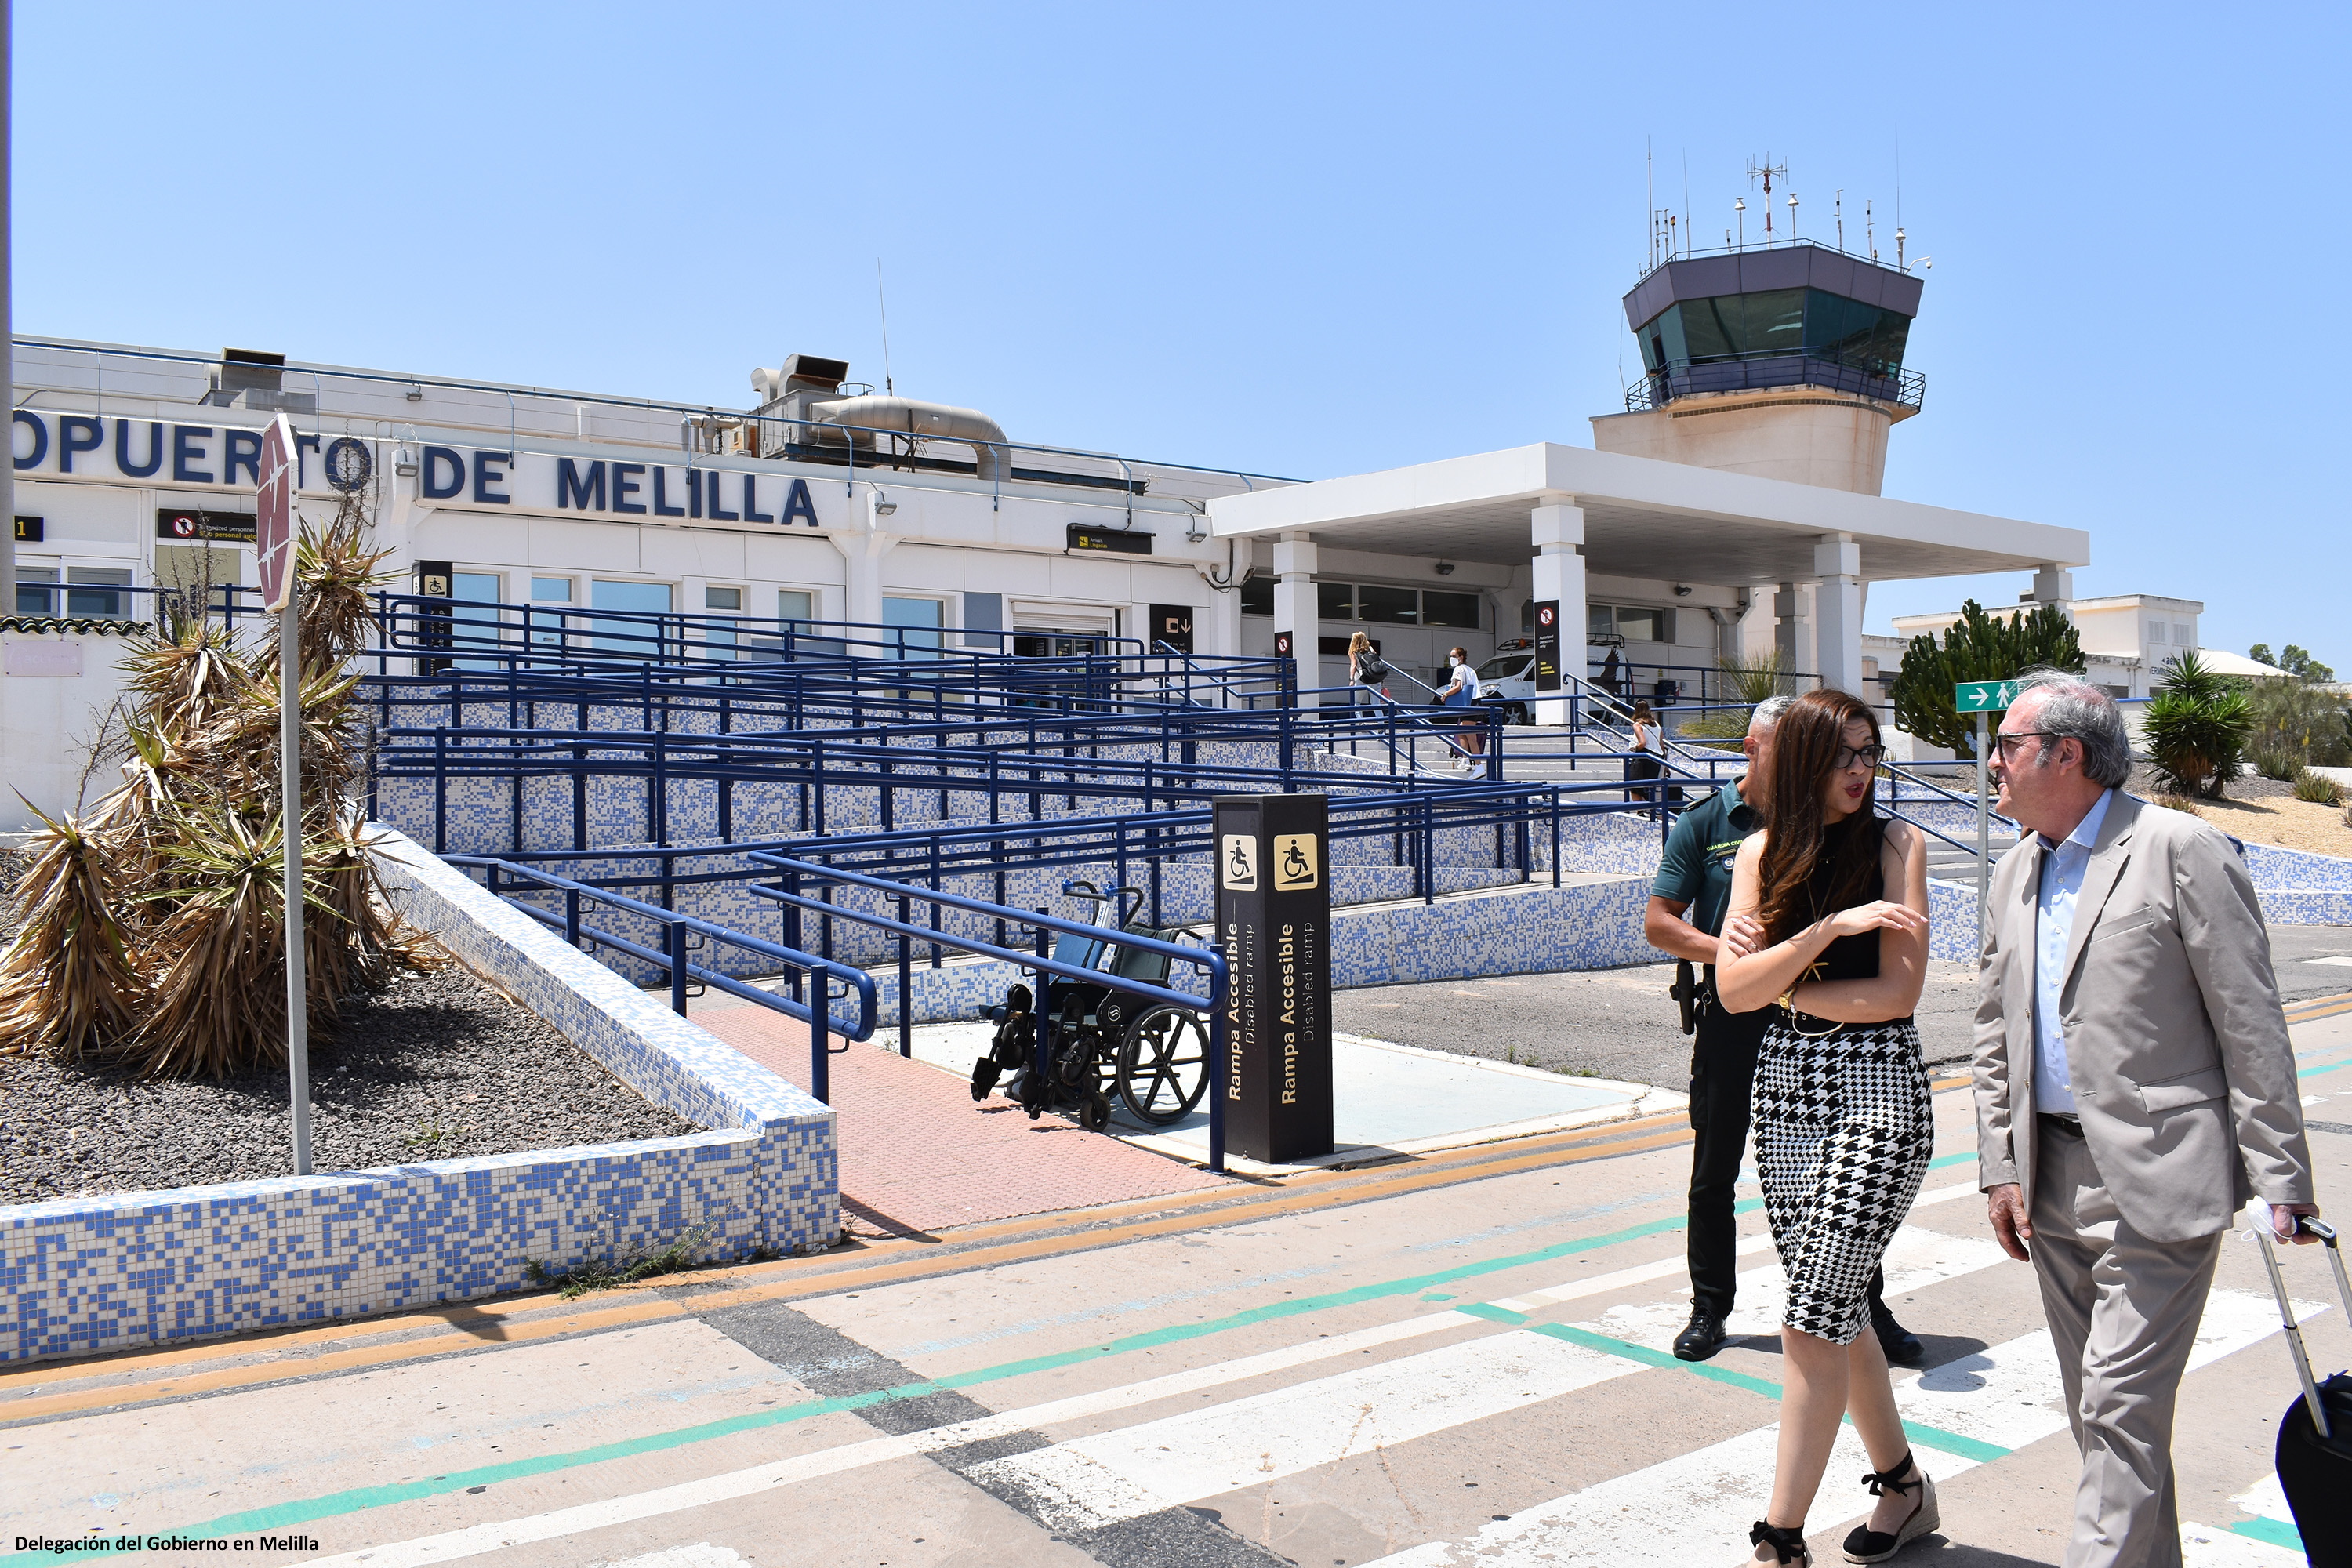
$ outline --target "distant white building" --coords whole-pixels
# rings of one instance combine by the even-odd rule
[[[2242,656],[2199,647],[2198,625],[2204,605],[2199,601],[2147,595],[2125,595],[2059,602],[2076,626],[2085,658],[2085,678],[2118,699],[2145,698],[2160,679],[2165,663],[2182,651],[2196,650],[2208,666],[2235,675],[2284,675]],[[1864,660],[1886,679],[1893,677],[1912,637],[1942,634],[1961,618],[1956,610],[1893,617],[1898,636],[1865,637]],[[2028,612],[2033,607],[2029,598],[2012,608]],[[2007,616],[2012,607],[1992,607],[1992,614]]]

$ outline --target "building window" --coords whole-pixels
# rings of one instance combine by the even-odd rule
[[[1254,574],[1244,581],[1239,589],[1242,615],[1272,616],[1274,611],[1274,578]]]
[[[928,598],[886,597],[883,601],[884,625],[896,629],[888,635],[898,657],[913,658],[933,658],[944,645],[941,633],[943,606],[941,601]]]
[[[778,618],[784,620],[807,622],[814,619],[814,598],[813,592],[801,590],[778,590]]]
[[[2184,647],[2195,647],[2193,626],[2176,623],[2173,627],[2175,645]]]
[[[1353,584],[1318,583],[1316,588],[1318,618],[1324,620],[1353,620],[1356,615],[1356,595]]]
[[[1423,625],[1475,630],[1480,628],[1482,596],[1475,594],[1448,593],[1423,591],[1422,595]]]
[[[19,566],[16,573],[16,605],[14,614],[47,617],[58,615],[58,595],[54,585],[60,581],[59,569]]]
[[[593,609],[617,613],[593,620],[595,647],[647,658],[662,658],[661,623],[648,617],[667,615],[673,609],[671,584],[623,580],[592,580],[591,601]]]
[[[1588,632],[1593,641],[1614,637],[1628,642],[1649,642],[1671,644],[1675,641],[1675,611],[1652,606],[1612,605],[1593,604],[1588,605]]]
[[[2147,641],[2152,645],[2162,646],[2168,641],[2166,624],[2159,622],[2148,622],[2147,626]]]
[[[573,588],[572,580],[567,577],[532,576],[530,596],[534,603],[567,604],[572,602]]]
[[[705,624],[703,640],[710,657],[717,659],[732,659],[736,657],[737,629],[731,621],[718,621]],[[742,590],[739,587],[713,586],[707,584],[704,595],[706,610],[730,614],[740,612],[742,606]]]
[[[1367,622],[1393,625],[1421,625],[1420,594],[1418,590],[1366,584],[1354,588],[1358,619]]]

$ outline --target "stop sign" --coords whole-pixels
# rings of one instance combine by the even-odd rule
[[[281,412],[265,433],[262,447],[257,525],[257,561],[266,607],[272,612],[283,610],[290,598],[294,577],[294,495],[298,478],[296,440],[288,416]]]

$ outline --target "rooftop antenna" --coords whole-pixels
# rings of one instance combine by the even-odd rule
[[[1786,196],[1786,204],[1790,211],[1790,240],[1792,244],[1796,241],[1798,208],[1800,204],[1798,195],[1792,192]]]
[[[1833,212],[1835,216],[1837,249],[1843,251],[1843,233],[1842,203],[1843,190],[1839,187],[1833,199]]]
[[[1770,209],[1770,199],[1773,181],[1777,178],[1785,183],[1788,172],[1785,163],[1774,166],[1768,153],[1762,166],[1750,163],[1748,171],[1748,177],[1751,183],[1761,179],[1765,199],[1765,238],[1763,243],[1769,247],[1772,242],[1772,218]]]
[[[1866,246],[1871,259],[1875,262],[1878,258],[1874,239],[1874,214],[1873,202],[1866,199],[1865,207],[1865,222]]]
[[[1657,211],[1654,199],[1654,159],[1649,142],[1645,137],[1645,200],[1650,227],[1650,243],[1648,264],[1652,269],[1657,265]]]
[[[1689,189],[1687,147],[1683,150],[1683,181],[1685,187],[1685,205],[1683,211],[1682,220],[1685,225],[1689,225],[1691,205]],[[1694,236],[1685,233],[1684,238],[1686,247],[1694,243]]]
[[[1746,206],[1743,197],[1735,197],[1735,206],[1738,233],[1738,247],[1744,251],[1744,216]]]
[[[887,297],[884,287],[882,261],[877,256],[877,298],[886,364],[886,395],[895,395],[894,379],[890,372],[890,357],[887,321]]]

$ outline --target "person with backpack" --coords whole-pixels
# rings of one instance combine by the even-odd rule
[[[1370,691],[1375,707],[1386,695],[1382,685],[1390,671],[1366,632],[1357,631],[1351,637],[1348,653],[1350,686]],[[1356,705],[1357,692],[1351,689],[1349,702],[1351,708]]]

